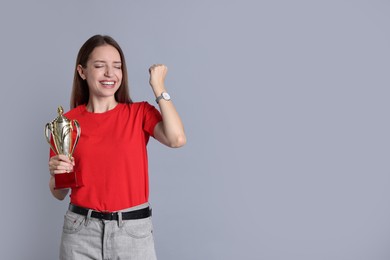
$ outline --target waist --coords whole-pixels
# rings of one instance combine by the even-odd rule
[[[131,211],[122,210],[124,211],[110,212],[106,212],[96,211],[86,208],[81,207],[70,203],[69,207],[69,211],[82,215],[87,216],[94,218],[106,220],[118,220],[122,219],[123,220],[140,219],[149,217],[152,215],[152,211],[150,207],[148,206],[141,208],[134,208],[136,209],[130,208],[129,210]]]

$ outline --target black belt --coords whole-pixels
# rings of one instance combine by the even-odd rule
[[[142,209],[126,212],[121,212],[122,216],[122,220],[140,219],[150,217],[152,214],[152,210],[148,207]],[[119,219],[118,214],[119,216],[118,212],[106,212],[92,211],[91,213],[91,217],[99,219],[110,220],[117,220]],[[69,210],[75,213],[82,215],[87,216],[88,214],[89,209],[70,204],[69,206]]]

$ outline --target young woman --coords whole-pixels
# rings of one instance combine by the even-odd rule
[[[170,147],[180,147],[187,143],[182,122],[166,90],[164,83],[168,68],[160,64],[150,66],[150,84],[161,112],[147,102],[133,102],[129,96],[127,70],[124,55],[118,43],[109,36],[95,35],[86,41],[79,51],[77,58],[71,98],[71,110],[64,115],[68,118],[77,120],[81,128],[81,135],[72,160],[63,155],[56,155],[51,151],[49,162],[49,168],[51,175],[49,186],[54,197],[62,201],[67,195],[70,189],[55,189],[54,174],[73,171],[82,176],[84,186],[71,189],[69,209],[65,216],[60,251],[60,259],[143,259],[156,259],[152,232],[151,213],[148,202],[148,163],[146,146],[150,136]]]

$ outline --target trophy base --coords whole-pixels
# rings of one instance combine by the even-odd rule
[[[71,172],[69,173],[56,174],[54,175],[55,179],[55,185],[54,189],[74,188],[77,188],[83,186],[83,183],[81,178],[80,175],[78,177],[75,172]]]

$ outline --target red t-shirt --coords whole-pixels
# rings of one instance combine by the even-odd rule
[[[79,122],[81,130],[81,136],[73,154],[75,161],[74,170],[78,175],[82,175],[84,186],[72,189],[71,196],[71,203],[80,206],[100,211],[115,211],[138,205],[147,202],[149,194],[148,175],[147,144],[150,136],[153,136],[154,129],[157,123],[162,120],[161,115],[158,110],[147,102],[139,102],[130,104],[119,104],[113,109],[104,113],[92,113],[87,111],[84,104],[64,114],[68,119],[75,119]],[[51,150],[51,156],[55,155]]]

